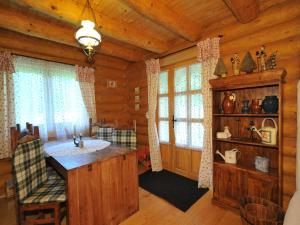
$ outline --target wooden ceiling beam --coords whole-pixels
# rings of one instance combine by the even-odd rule
[[[151,35],[146,32],[141,32],[140,27],[128,23],[123,21],[111,18],[105,15],[94,10],[98,27],[99,32],[104,35],[139,47],[156,53],[161,53],[168,50],[171,46],[171,44],[165,41],[158,38],[157,35]],[[84,10],[85,1],[63,0],[45,0],[41,1],[31,0],[12,0],[17,4],[29,7],[40,12],[59,19],[64,20],[78,27],[80,26],[80,20],[85,19],[92,19],[92,17],[88,11],[89,10]]]
[[[255,19],[259,16],[259,4],[257,0],[223,0],[224,2],[232,12],[239,22],[243,23],[247,23]]]
[[[126,4],[132,8],[140,14],[148,18],[154,22],[162,26],[166,29],[183,38],[189,41],[194,41],[198,39],[201,30],[200,25],[192,21],[184,15],[176,12],[162,1],[156,0],[123,0]]]
[[[1,17],[0,22],[0,27],[35,37],[37,37],[48,40],[76,47],[80,47],[74,37],[75,33],[75,28],[72,26],[54,19],[49,19],[48,17],[42,16],[37,14],[4,4],[0,4],[0,13]],[[140,61],[144,59],[144,55],[142,50],[138,50],[127,48],[111,42],[107,40],[103,40],[99,47],[97,51],[102,53],[108,55],[116,57],[135,62]]]
[[[87,58],[82,52],[79,48],[57,43],[50,41],[38,38],[33,37],[15,32],[6,30],[0,28],[0,49],[5,49],[10,51],[14,54],[21,55],[49,60],[57,62],[82,65],[95,66],[103,66],[107,67],[121,70],[125,70],[130,63],[127,61],[98,53],[94,55],[95,63],[91,65],[87,63]]]

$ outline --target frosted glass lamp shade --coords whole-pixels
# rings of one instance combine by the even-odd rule
[[[101,41],[101,36],[94,28],[95,24],[92,22],[88,20],[83,20],[81,23],[82,27],[77,31],[75,36],[77,41],[82,45],[85,46],[89,46],[93,47],[99,45]]]

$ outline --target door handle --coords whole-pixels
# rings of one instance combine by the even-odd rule
[[[172,126],[174,130],[174,123],[177,122],[177,118],[176,120],[173,114],[172,119]]]

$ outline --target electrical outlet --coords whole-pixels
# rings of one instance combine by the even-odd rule
[[[110,88],[116,88],[117,86],[117,82],[114,80],[107,80],[107,87]]]

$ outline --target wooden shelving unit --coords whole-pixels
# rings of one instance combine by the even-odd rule
[[[214,177],[213,186],[214,184],[213,202],[234,208],[238,208],[240,198],[247,195],[263,197],[281,205],[281,197],[282,181],[281,177],[282,165],[281,153],[282,117],[282,83],[286,73],[284,69],[277,69],[269,71],[244,75],[232,76],[220,79],[210,80],[213,93],[213,130],[213,153],[214,164],[213,162]],[[245,114],[241,113],[242,101],[247,99],[251,102],[252,99],[263,99],[269,95],[276,95],[279,100],[279,109],[277,114],[268,114],[264,113],[256,114]],[[264,118],[271,118],[275,120],[278,126],[277,139],[276,145],[262,144],[259,135],[255,134],[250,139],[250,132],[248,128],[251,121],[259,129]],[[224,96],[224,91],[230,91],[236,94],[236,106],[235,111],[231,114],[224,114],[219,112]],[[232,149],[236,148],[241,152],[241,156],[238,160],[237,164],[226,164],[222,158],[215,152],[218,150],[224,154],[226,150]],[[261,156],[269,158],[269,172],[265,173],[255,169],[255,156]],[[232,137],[227,139],[216,139],[216,133],[223,130],[225,126],[229,126]]]

